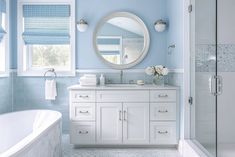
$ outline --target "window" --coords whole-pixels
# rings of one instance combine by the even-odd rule
[[[114,64],[121,64],[122,56],[123,58],[122,49],[122,37],[120,36],[100,36],[97,38],[98,48],[101,53],[103,58],[108,61]]]
[[[8,39],[9,39],[8,35],[7,31],[8,33],[8,1],[4,0],[0,0],[0,75],[1,77],[8,76],[8,55],[9,57],[8,48]]]
[[[75,7],[74,0],[44,0],[46,1],[38,0],[18,0],[18,57],[18,75],[23,76],[42,76],[46,70],[50,68],[54,68],[59,75],[64,76],[70,75],[75,75],[75,11]]]

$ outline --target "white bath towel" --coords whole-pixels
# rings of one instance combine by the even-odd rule
[[[57,91],[56,82],[53,78],[53,80],[46,80],[45,83],[45,99],[48,100],[55,100],[57,95]]]
[[[97,76],[94,74],[87,74],[83,75],[82,78],[81,76],[79,81],[81,86],[96,86],[97,84]]]

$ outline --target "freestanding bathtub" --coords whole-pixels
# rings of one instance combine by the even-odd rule
[[[26,111],[22,111],[9,113],[0,115],[0,157],[62,157],[61,142],[61,115],[59,112],[47,110],[30,110]]]

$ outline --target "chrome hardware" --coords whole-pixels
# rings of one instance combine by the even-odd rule
[[[193,7],[191,3],[188,7],[188,12],[191,13],[193,9]]]
[[[79,95],[79,98],[89,98],[89,96],[87,95]]]
[[[193,103],[193,97],[189,97],[188,102],[191,106]]]
[[[159,134],[168,134],[168,131],[158,131]]]
[[[169,96],[166,94],[159,94],[158,97],[161,98],[165,98]]]
[[[211,76],[209,79],[209,81],[210,87],[209,85],[210,93],[215,96],[220,95],[221,95],[223,90],[222,91],[223,87],[223,81],[222,76],[216,75],[218,76],[213,75],[215,76]],[[217,88],[215,87],[216,85],[217,87]]]
[[[217,82],[217,95],[221,95],[223,91],[223,80],[222,76],[218,75],[216,76]]]
[[[119,111],[119,118],[120,122],[122,120],[121,116],[122,118],[122,111]]]
[[[209,89],[211,94],[215,96],[216,95],[216,91],[214,87],[216,79],[216,78],[215,74],[213,77],[212,75],[209,79]]]
[[[162,111],[164,110],[158,110],[159,113],[168,113],[168,110]]]
[[[123,70],[120,70],[120,82],[122,85],[123,81]]]
[[[45,81],[48,76],[46,75],[49,73],[53,73],[53,77],[56,78],[57,77],[57,73],[56,73],[54,68],[47,70],[44,74]]]
[[[127,111],[124,111],[124,121],[127,121],[126,116]]]
[[[79,111],[79,113],[86,114],[90,113],[88,112],[90,111]]]
[[[79,134],[88,134],[90,132],[86,131],[79,131]]]

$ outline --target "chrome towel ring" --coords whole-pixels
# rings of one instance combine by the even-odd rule
[[[53,73],[53,76],[51,77],[56,78],[57,77],[57,73],[56,73],[54,68],[47,70],[44,74],[45,81],[48,73]]]

